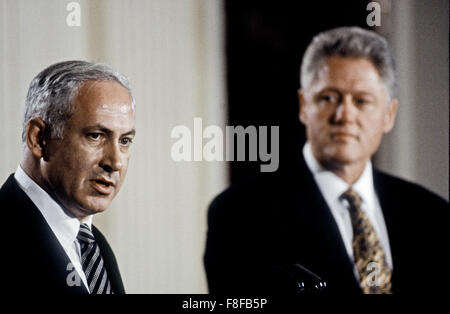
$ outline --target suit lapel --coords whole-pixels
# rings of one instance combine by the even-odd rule
[[[29,263],[37,273],[33,278],[37,278],[37,282],[34,282],[33,286],[40,288],[45,292],[84,293],[88,293],[84,285],[81,281],[75,281],[75,285],[71,286],[68,285],[68,279],[75,270],[71,264],[70,260],[46,221],[39,210],[19,186],[12,174],[2,188],[2,192],[9,196],[7,202],[14,215],[11,219],[15,224],[14,230],[18,244],[13,249],[19,260]]]
[[[55,286],[59,286],[61,289],[70,293],[82,293],[84,294],[89,293],[80,278],[65,251],[43,217],[40,217],[35,225],[36,226],[35,233],[37,236],[38,242],[36,253],[42,262],[42,268],[47,275],[53,279]]]
[[[402,244],[398,237],[399,236],[395,231],[396,220],[395,216],[395,207],[401,208],[402,204],[396,204],[398,198],[391,194],[393,192],[383,174],[375,170],[373,171],[374,185],[379,200],[387,230],[393,263],[394,269],[392,275],[392,280],[393,292],[395,293],[398,286],[398,269],[402,269],[403,262],[401,258],[401,254],[398,254],[401,249]]]
[[[112,289],[115,294],[124,294],[125,292],[123,284],[118,266],[114,255],[109,245],[104,237],[96,227],[92,225],[92,230],[95,238],[100,250],[104,263]]]
[[[294,174],[288,182],[300,182],[300,184],[290,184],[290,186],[295,186],[295,190],[288,192],[295,197],[293,210],[290,214],[287,223],[291,225],[291,229],[295,232],[296,243],[301,243],[303,247],[298,250],[298,260],[303,262],[305,266],[326,280],[332,280],[331,284],[335,284],[335,288],[339,290],[339,285],[345,285],[356,291],[360,290],[353,272],[353,265],[349,258],[339,230],[334,218],[311,173],[307,167],[302,155],[299,170]]]

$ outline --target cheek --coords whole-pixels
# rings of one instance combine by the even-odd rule
[[[86,163],[88,163],[91,156],[79,150],[74,150],[71,152],[68,150],[65,161],[67,162],[67,167],[71,169],[83,169]]]
[[[383,117],[379,116],[375,119],[372,116],[372,119],[367,119],[364,124],[364,131],[361,133],[365,136],[365,140],[364,142],[370,143],[371,146],[378,146],[378,145],[381,140],[384,131],[384,124]]]
[[[65,155],[65,167],[66,173],[72,177],[72,186],[79,188],[88,179],[95,168],[97,157],[98,154],[94,151],[90,151],[79,147],[76,149],[72,149],[67,151]]]
[[[309,118],[308,128],[314,135],[318,136],[326,136],[326,132],[329,119],[329,116],[324,112],[315,111]]]
[[[122,168],[121,167],[120,173],[121,181],[123,181],[126,175],[128,168],[130,158],[129,154],[124,160]]]
[[[366,133],[368,133],[372,135],[375,135],[383,133],[384,125],[384,115],[380,114],[369,115],[365,117],[364,118],[364,122],[363,124],[366,131]]]

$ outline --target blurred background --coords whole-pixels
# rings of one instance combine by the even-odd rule
[[[81,59],[108,63],[129,78],[137,106],[137,132],[127,177],[120,193],[106,213],[96,216],[93,221],[104,233],[115,251],[127,293],[207,293],[202,261],[206,230],[207,208],[213,197],[229,185],[260,175],[258,162],[176,162],[171,159],[172,129],[179,124],[193,129],[193,118],[203,118],[203,127],[210,125],[280,125],[280,168],[292,165],[304,141],[304,130],[297,119],[298,111],[299,65],[306,46],[316,33],[336,26],[357,25],[367,28],[368,1],[312,1],[310,5],[300,1],[175,0],[82,0],[76,1],[54,0],[0,0],[0,133],[4,136],[0,151],[0,183],[4,182],[21,161],[21,127],[24,102],[30,80],[48,65],[62,60]],[[395,175],[417,182],[448,200],[449,149],[449,66],[448,62],[449,0],[378,0],[381,10],[381,25],[370,28],[386,36],[392,46],[398,65],[400,107],[395,128],[385,139],[373,162],[376,166]],[[74,8],[66,6],[72,2],[79,4],[81,26],[68,26],[67,18]]]

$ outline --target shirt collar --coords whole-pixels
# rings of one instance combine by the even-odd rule
[[[334,201],[338,199],[345,191],[351,187],[354,190],[359,194],[362,200],[363,204],[374,204],[375,190],[374,190],[372,170],[372,165],[370,160],[367,162],[362,174],[354,184],[350,186],[343,180],[332,172],[326,169],[317,161],[312,152],[311,146],[310,142],[306,142],[303,148],[303,154],[306,163],[313,175],[322,193],[327,200]],[[371,205],[367,207],[370,209]]]
[[[70,247],[76,239],[80,226],[80,221],[74,217],[70,217],[56,201],[34,181],[27,175],[20,165],[19,165],[14,175],[15,179],[23,190],[37,207],[42,214],[60,243],[65,247]],[[91,228],[92,220],[92,215],[88,215],[82,222],[85,223]]]
[[[363,172],[356,182],[353,184],[352,189],[357,192],[360,196],[364,206],[364,203],[369,204],[374,204],[375,198],[375,192],[374,188],[373,179],[372,166],[370,160],[369,160],[366,165]],[[367,207],[371,209],[371,205]]]

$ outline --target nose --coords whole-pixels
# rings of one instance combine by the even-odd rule
[[[336,123],[346,123],[353,122],[356,116],[356,113],[357,109],[352,100],[352,99],[351,95],[345,95],[342,99],[342,100],[338,105],[336,109],[335,113],[333,117],[333,122]]]
[[[123,158],[122,153],[120,149],[119,143],[110,143],[107,145],[105,145],[103,152],[103,157],[101,160],[100,165],[103,169],[109,173],[122,170],[123,164]]]

